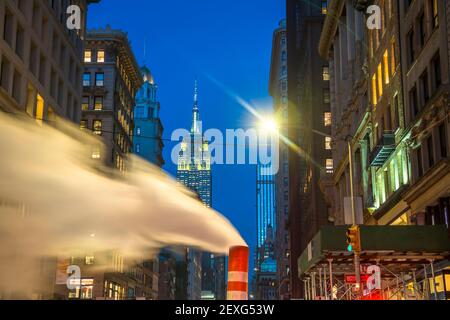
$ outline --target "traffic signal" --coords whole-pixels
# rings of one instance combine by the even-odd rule
[[[354,225],[349,228],[346,233],[347,239],[347,246],[348,244],[347,250],[351,252],[360,252],[361,250],[360,237],[360,231],[359,226]]]

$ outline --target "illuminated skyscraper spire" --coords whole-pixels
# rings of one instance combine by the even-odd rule
[[[193,116],[192,125],[191,129],[191,133],[200,133],[200,126],[199,121],[200,123],[200,118],[198,104],[198,82],[196,78],[195,82],[194,93],[194,97]]]

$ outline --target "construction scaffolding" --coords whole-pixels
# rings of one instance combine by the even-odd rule
[[[450,299],[450,242],[448,234],[448,229],[444,226],[360,226],[361,249],[360,259],[363,289],[358,291],[355,279],[354,253],[346,251],[346,234],[347,226],[338,226],[334,227],[324,227],[313,239],[298,260],[299,276],[304,285],[304,297],[308,300],[441,300]],[[379,272],[379,283],[375,289],[367,284],[373,281],[377,275],[368,272],[367,268],[373,269],[374,265]]]

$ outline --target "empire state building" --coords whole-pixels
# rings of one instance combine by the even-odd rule
[[[198,102],[198,86],[197,81],[195,82],[194,103],[192,114],[192,124],[190,133],[182,142],[178,160],[177,180],[197,194],[206,207],[212,207],[212,189],[211,162],[208,144],[208,142],[204,140],[202,132]]]

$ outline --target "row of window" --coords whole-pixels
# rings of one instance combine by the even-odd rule
[[[424,46],[428,37],[430,37],[434,30],[439,26],[438,9],[438,0],[429,0],[425,2],[426,5],[422,9],[420,14],[414,25],[411,28],[406,37],[407,53],[407,58],[408,66],[411,67],[417,57]],[[425,11],[428,11],[428,19],[427,19]]]
[[[95,74],[95,82],[94,82],[96,87],[104,87],[105,83],[105,76],[103,72],[98,72],[96,73]],[[87,72],[83,74],[83,87],[90,87],[92,84],[92,76],[90,72]]]
[[[420,76],[418,81],[418,85],[416,84],[410,89],[409,94],[409,102],[411,110],[411,120],[415,119],[416,116],[421,112],[435,92],[437,91],[440,86],[442,82],[441,73],[441,68],[440,55],[438,51],[431,61],[430,66],[425,69]]]
[[[93,51],[88,49],[89,50],[85,50],[84,55],[84,62],[87,63],[95,62],[100,63],[104,63],[105,61],[105,52],[104,50],[100,50],[96,51],[96,59],[97,60],[93,61]]]
[[[438,126],[437,131],[432,134],[427,138],[424,141],[420,147],[416,149],[416,157],[417,173],[419,178],[423,176],[427,169],[432,168],[435,164],[437,159],[444,159],[448,157],[448,152],[447,147],[448,139],[444,122],[442,124]],[[435,148],[439,145],[439,149]]]
[[[383,57],[372,77],[371,87],[372,95],[372,104],[375,108],[383,96],[383,91],[385,86],[389,85],[390,82],[396,71],[397,64],[395,46],[396,46],[394,38],[391,42],[390,52],[387,50],[384,52]]]

